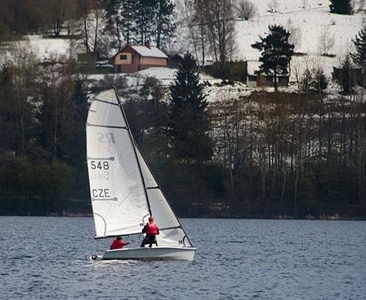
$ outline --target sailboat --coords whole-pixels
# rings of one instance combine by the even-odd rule
[[[124,236],[142,235],[142,229],[150,216],[154,218],[160,229],[160,233],[157,237],[157,246],[150,247],[126,247],[122,249],[106,250],[98,257],[104,260],[120,259],[125,260],[131,259],[138,260],[162,260],[166,259],[179,260],[193,260],[196,249],[192,244],[186,233],[152,174],[133,137],[130,129],[120,100],[114,88],[100,93],[94,97],[89,109],[86,127],[87,149],[87,158],[90,192],[95,228],[95,239]]]

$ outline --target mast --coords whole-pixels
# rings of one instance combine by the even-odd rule
[[[126,124],[126,130],[128,131],[131,142],[134,147],[133,148],[134,153],[137,163],[139,171],[140,177],[142,181],[144,192],[147,203],[150,216],[152,215],[151,208],[148,195],[146,186],[141,167],[140,162],[137,155],[136,149],[137,145],[134,139],[129,125],[128,120],[125,113],[115,87],[113,87],[116,97],[119,106],[123,117]]]

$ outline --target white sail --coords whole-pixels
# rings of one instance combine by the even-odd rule
[[[87,122],[87,156],[91,198],[97,238],[120,235],[125,235],[141,233],[142,228],[150,215],[154,217],[160,229],[160,234],[158,238],[158,246],[168,247],[192,247],[191,243],[167,201],[133,140],[121,106],[114,90],[109,90],[96,96],[90,107]],[[173,248],[175,253],[178,248]],[[189,254],[193,259],[193,254]]]
[[[138,160],[141,168],[150,206],[152,214],[158,223],[161,233],[158,239],[161,246],[170,245],[175,245],[179,244],[187,246],[192,246],[179,222],[167,201],[165,197],[150,171],[146,163],[138,149],[136,149]]]
[[[100,94],[95,98],[90,107],[87,122],[87,154],[90,189],[95,225],[96,237],[111,236],[125,234],[131,234],[141,232],[141,225],[144,216],[149,214],[148,205],[146,201],[145,192],[131,138],[117,99],[113,90],[111,90]]]

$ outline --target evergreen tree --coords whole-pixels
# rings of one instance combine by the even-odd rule
[[[319,69],[314,70],[314,79],[312,83],[312,86],[314,90],[315,91],[319,94],[321,94],[328,86],[328,81],[326,77],[322,68],[317,68]]]
[[[105,31],[109,32],[114,38],[113,46],[119,49],[126,43],[134,42],[139,44],[143,44],[147,41],[155,41],[158,47],[159,47],[172,36],[176,27],[175,26],[173,20],[174,5],[168,0],[102,0],[106,13],[107,25],[106,23]]]
[[[170,87],[171,96],[170,103],[170,125],[168,134],[170,136],[175,156],[179,159],[182,159],[191,162],[201,162],[209,160],[212,155],[212,148],[210,139],[207,133],[210,129],[210,122],[207,110],[207,105],[206,96],[203,92],[203,86],[199,81],[199,76],[196,70],[196,64],[191,54],[187,53],[184,58],[178,70],[175,82]]]
[[[330,0],[331,4],[330,5],[330,12],[333,13],[340,14],[349,15],[353,14],[353,9],[351,4],[351,0]]]
[[[135,22],[137,12],[136,7],[136,1],[134,0],[123,0],[121,5],[120,16],[121,24],[120,22],[121,32],[125,42],[129,43],[133,42],[136,38],[135,39],[137,33],[136,20]]]
[[[85,135],[85,124],[87,117],[88,107],[87,97],[87,93],[84,86],[85,82],[80,78],[76,78],[73,84],[73,92],[72,90],[70,105],[73,108],[70,112],[70,116],[66,119],[63,128],[66,133],[64,137],[63,146],[63,153],[66,153],[65,159],[71,166],[80,170],[85,169],[83,168],[85,157],[86,146]]]
[[[259,72],[263,72],[268,75],[274,75],[274,86],[276,93],[278,89],[277,78],[278,75],[284,75],[288,74],[288,69],[291,58],[294,52],[294,45],[289,43],[289,39],[290,33],[284,29],[284,27],[277,25],[269,26],[270,34],[264,38],[260,37],[261,41],[251,45],[252,47],[261,51],[261,56],[259,60],[263,63],[259,68]]]
[[[14,87],[12,71],[7,64],[3,64],[2,69],[0,72],[0,128],[2,129],[0,133],[0,154],[1,154],[10,150],[14,150],[11,147],[11,139],[9,134],[13,128],[12,121],[12,115],[9,109],[9,101],[12,100],[12,96]]]
[[[353,88],[356,84],[356,80],[354,72],[352,72],[352,63],[349,55],[347,55],[342,65],[342,67],[340,71],[340,77],[338,81],[338,83],[342,86],[343,92],[347,94],[351,92]]]
[[[355,39],[352,40],[354,44],[356,51],[355,53],[351,54],[351,56],[354,62],[359,65],[363,67],[366,67],[366,23],[364,23],[363,27],[358,33],[358,35],[356,35]]]
[[[310,70],[308,68],[305,70],[300,82],[300,86],[301,90],[307,94],[311,92],[312,75]]]
[[[122,42],[120,26],[121,28],[121,21],[122,23],[119,13],[119,9],[121,4],[121,0],[102,0],[102,3],[104,6],[106,17],[106,25],[104,29],[104,31],[110,34],[112,38],[112,41],[111,46],[115,48],[120,49],[122,48]]]
[[[153,33],[153,25],[156,21],[155,14],[158,0],[138,0],[135,5],[137,5],[136,14],[137,38],[137,42],[140,44],[144,44],[146,41],[151,40]]]
[[[165,48],[167,42],[172,38],[176,28],[176,25],[173,20],[174,16],[174,4],[169,0],[159,0],[157,9],[156,14],[156,26],[155,24],[156,30],[154,40],[156,41],[156,45],[159,49],[160,47]]]

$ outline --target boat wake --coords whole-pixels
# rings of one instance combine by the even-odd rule
[[[102,260],[102,255],[93,254],[89,256],[88,259],[89,260]]]

